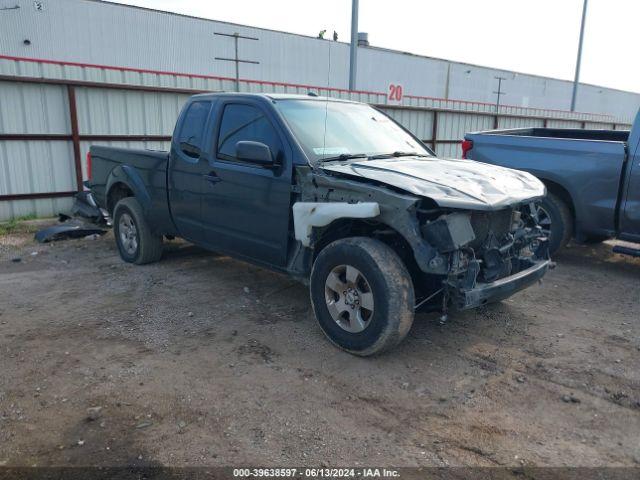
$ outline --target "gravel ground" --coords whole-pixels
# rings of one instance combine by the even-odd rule
[[[609,245],[570,248],[557,258],[558,266],[543,282],[498,305],[452,316],[447,324],[439,326],[436,315],[419,315],[407,339],[395,350],[377,358],[361,359],[341,352],[327,342],[313,319],[306,288],[282,276],[178,242],[171,242],[161,263],[140,267],[120,262],[111,233],[97,240],[79,239],[39,245],[28,232],[0,236],[0,465],[19,466],[157,465],[422,466],[472,465],[633,466],[640,464],[640,339],[640,261],[611,254]]]

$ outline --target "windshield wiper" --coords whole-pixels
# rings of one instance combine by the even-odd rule
[[[369,159],[380,159],[398,157],[409,156],[426,157],[429,155],[419,153],[417,152],[410,152],[394,151],[396,152],[374,155],[369,157]]]
[[[337,156],[331,157],[327,157],[319,159],[319,163],[330,161],[339,161],[352,159],[359,158],[365,158],[369,157],[367,155],[363,153],[355,154],[348,154],[344,153]]]

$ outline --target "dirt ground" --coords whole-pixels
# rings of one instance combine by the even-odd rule
[[[79,239],[40,245],[27,233],[0,236],[0,466],[160,465],[351,466],[540,465],[567,466],[637,466],[640,462],[640,261],[611,254],[609,245],[571,247],[556,259],[559,265],[543,282],[498,305],[452,316],[447,324],[439,325],[436,315],[419,315],[407,339],[397,349],[378,358],[361,359],[339,351],[327,342],[312,317],[307,290],[288,278],[178,242],[171,242],[161,263],[140,267],[119,260],[111,233],[97,240]],[[90,420],[87,408],[101,407]]]

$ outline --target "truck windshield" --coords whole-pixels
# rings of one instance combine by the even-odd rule
[[[429,156],[432,154],[394,122],[384,115],[368,105],[362,104],[330,101],[286,99],[277,101],[276,105],[288,124],[312,163],[320,163],[324,161],[343,160],[357,158],[412,155]]]

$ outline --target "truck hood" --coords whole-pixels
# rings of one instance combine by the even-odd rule
[[[327,164],[321,166],[325,171],[334,172],[371,180],[401,189],[413,194],[430,198],[441,207],[460,208],[480,210],[493,210],[541,197],[545,195],[545,185],[529,173],[468,160],[409,157],[360,161],[344,164]]]

